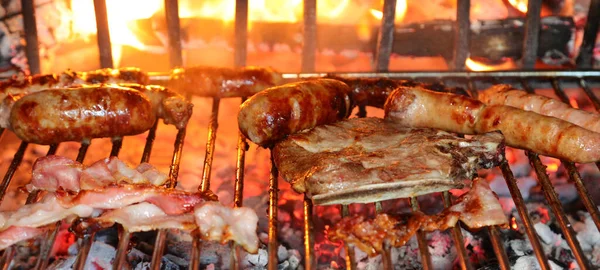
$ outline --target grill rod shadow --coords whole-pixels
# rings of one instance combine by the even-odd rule
[[[119,238],[119,242],[113,264],[113,269],[125,269],[125,260],[129,245],[131,234],[128,230],[123,229]],[[157,119],[151,129],[149,130],[140,163],[150,162],[149,161],[154,141],[156,136],[156,132],[159,120]]]

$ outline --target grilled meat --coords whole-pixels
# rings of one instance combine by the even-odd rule
[[[151,103],[157,117],[163,119],[164,123],[168,125],[173,125],[179,129],[185,128],[192,114],[193,104],[184,97],[161,86],[151,85],[146,85],[125,83],[121,83],[119,86],[131,88],[139,91],[148,97]]]
[[[430,84],[423,84],[410,80],[399,80],[387,78],[353,78],[341,77],[333,75],[329,75],[324,78],[335,79],[346,83],[352,91],[352,99],[354,104],[358,106],[369,106],[379,108],[383,108],[386,100],[393,90],[401,86],[411,87],[421,85],[429,89],[440,92],[450,92],[464,95],[468,94],[461,88],[450,88],[438,83]]]
[[[480,101],[457,95],[433,92],[421,87],[400,87],[391,94],[385,105],[385,116],[387,120],[409,127],[418,127],[435,128],[447,131],[465,134],[479,134],[498,130],[502,132],[505,137],[507,145],[532,151],[545,155],[580,163],[587,163],[600,160],[600,133],[596,133],[557,118],[545,116],[532,112],[525,111],[512,107],[500,105],[487,106]]]
[[[430,129],[416,129],[408,128],[376,118],[354,118],[327,125],[319,126],[309,131],[292,135],[277,144],[273,150],[275,163],[282,177],[291,184],[295,191],[310,195],[315,204],[335,204],[364,203],[402,197],[412,196],[462,187],[462,180],[471,179],[476,176],[476,169],[496,166],[503,159],[503,136],[499,133],[491,133],[467,139],[458,137],[447,132]]]
[[[194,67],[180,68],[172,70],[170,79],[169,86],[179,92],[201,96],[226,98],[227,97],[244,97],[251,96],[267,88],[281,84],[283,80],[282,75],[269,68],[247,67],[236,69],[198,66]]]
[[[0,250],[5,249],[21,241],[32,239],[45,233],[49,229],[45,227],[40,228],[28,227],[11,227],[6,230],[0,232]]]
[[[84,166],[80,163],[65,157],[52,155],[37,159],[33,166],[31,183],[27,185],[27,191],[40,190],[55,192],[59,190],[70,192],[78,192],[81,190],[86,190],[101,189],[108,185],[124,183],[135,184],[149,184],[157,186],[164,184],[169,177],[159,171],[153,166],[147,163],[143,163],[135,168],[127,164],[115,157],[106,158],[98,161],[88,166]]]
[[[444,230],[455,226],[458,221],[462,221],[470,228],[478,228],[495,225],[507,225],[508,221],[497,198],[485,180],[478,178],[473,181],[471,189],[457,200],[455,204],[436,215],[428,216],[418,212],[404,216],[393,216],[386,214],[378,214],[374,219],[368,219],[362,216],[355,216],[345,217],[327,232],[329,239],[333,241],[341,240],[358,247],[372,257],[382,251],[385,246],[401,247],[420,229],[425,231]]]
[[[103,69],[87,72],[77,72],[67,71],[60,74],[54,74],[27,76],[16,77],[0,83],[0,127],[5,128],[9,128],[9,117],[14,103],[19,99],[29,94],[51,89],[74,88],[85,86],[107,87],[107,84],[116,84],[127,87],[132,88],[144,93],[152,103],[152,107],[157,117],[162,118],[166,124],[172,124],[180,129],[184,127],[191,116],[192,110],[192,104],[182,96],[164,88],[159,86],[149,86],[148,76],[143,72],[136,68],[122,68],[118,69]]]
[[[155,121],[156,117],[151,103],[146,96],[132,89],[115,86],[108,87],[89,87],[48,90],[27,95],[16,101],[12,109],[9,120],[11,128],[18,137],[25,141],[40,144],[51,144],[66,141],[80,141],[103,137],[114,137],[139,134],[144,132],[151,128]]]
[[[478,99],[484,103],[490,105],[506,105],[524,110],[538,113],[544,115],[558,118],[582,127],[592,131],[600,133],[600,114],[572,108],[570,105],[555,99],[535,94],[530,94],[524,91],[514,89],[509,85],[495,85],[479,93]]]
[[[249,139],[260,146],[268,146],[288,135],[320,125],[334,122],[348,117],[353,107],[350,96],[350,90],[347,85],[339,81],[330,79],[320,79],[287,84],[282,86],[274,87],[259,93],[250,98],[241,105],[238,117],[239,130]]]

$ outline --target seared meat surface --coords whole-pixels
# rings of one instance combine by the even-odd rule
[[[315,204],[334,204],[365,203],[401,197],[406,197],[463,187],[462,180],[475,178],[477,169],[495,167],[503,158],[504,147],[502,134],[497,132],[480,135],[467,139],[442,131],[431,129],[408,128],[376,118],[354,118],[327,125],[319,126],[309,131],[295,134],[276,144],[273,150],[275,163],[282,177],[291,184],[296,192],[306,192],[313,200]]]

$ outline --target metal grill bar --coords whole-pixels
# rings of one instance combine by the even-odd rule
[[[85,266],[85,263],[95,235],[93,232],[92,234],[84,237],[81,241],[81,245],[78,252],[76,260],[72,268],[78,270],[83,270]],[[91,143],[90,140],[86,142],[82,142],[76,160],[78,162],[82,164],[88,149]],[[52,244],[50,244],[50,248],[52,246],[55,240],[57,232],[52,232],[54,233],[51,235],[55,237],[48,239],[48,241],[52,241]],[[57,221],[57,228],[54,229],[57,231],[59,228],[59,224]]]
[[[600,100],[589,87],[588,84],[584,78],[580,78],[578,81],[579,85],[590,99],[591,100],[593,105],[596,110],[596,111],[600,111]]]
[[[220,99],[215,97],[213,100],[211,116],[210,117],[208,131],[208,139],[206,145],[206,151],[203,169],[203,173],[200,188],[201,191],[208,191],[210,188],[210,181],[212,165],[216,140],[217,131],[218,125],[218,118]]]
[[[454,70],[464,70],[466,60],[469,54],[470,38],[470,0],[457,0],[457,19],[455,28],[454,53]]]
[[[248,19],[248,0],[236,0],[235,21],[235,36],[234,65],[237,67],[241,67],[246,65],[247,53]]]
[[[425,232],[424,232],[420,229],[416,233],[420,253],[422,266],[424,267],[422,268],[426,270],[431,269],[433,269],[431,261],[431,257],[429,253],[428,245]],[[410,197],[409,202],[413,212],[421,211],[420,210],[419,204],[416,197]]]
[[[119,238],[119,242],[115,258],[113,265],[113,269],[124,269],[125,265],[125,260],[128,249],[129,244],[131,235],[129,231],[123,229]],[[155,138],[157,129],[158,119],[149,131],[147,136],[145,145],[140,163],[149,162],[150,156]]]
[[[379,78],[402,79],[426,79],[430,78],[435,79],[445,78],[450,79],[474,79],[478,78],[483,79],[488,79],[492,77],[503,79],[511,78],[534,79],[557,77],[572,77],[576,78],[589,77],[596,77],[600,76],[600,71],[596,70],[555,70],[529,71],[496,71],[484,72],[462,71],[441,71],[387,72],[350,72],[328,73],[283,73],[282,76],[285,79],[304,79],[322,77],[333,74],[350,78]],[[156,80],[166,82],[167,77],[159,73],[149,74],[154,75]]]
[[[112,68],[113,66],[112,50],[111,43],[109,27],[107,13],[107,9],[105,0],[94,0],[95,17],[96,21],[97,33],[97,41],[99,50],[100,64],[101,68]]]
[[[268,252],[269,256],[268,261],[268,270],[276,270],[278,261],[277,259],[278,241],[278,190],[278,170],[275,165],[272,151],[270,151],[271,168],[269,182],[269,204],[268,208],[269,224],[268,235],[269,239],[268,246]]]
[[[537,54],[539,42],[539,35],[541,23],[541,12],[542,0],[529,0],[528,3],[528,9],[525,28],[525,34],[523,47],[522,66],[525,69],[533,69],[537,58]]]
[[[503,270],[509,270],[510,266],[508,260],[504,247],[504,245],[497,226],[492,226],[488,228],[488,233],[490,237],[494,251],[498,260],[500,268]]]
[[[167,187],[171,189],[177,185],[177,181],[181,159],[184,141],[186,133],[186,127],[178,131],[174,145],[173,155],[169,172],[169,179],[167,183]],[[161,262],[164,252],[164,248],[165,240],[167,232],[164,228],[158,231],[156,238],[155,244],[152,256],[151,266],[150,268],[154,270],[159,270]]]
[[[346,251],[346,255],[345,259],[346,263],[346,268],[350,270],[354,270],[356,269],[355,258],[355,254],[354,247],[349,245],[346,243],[344,243],[344,247]],[[341,217],[345,217],[350,215],[348,205],[342,205],[341,210]]]
[[[528,157],[534,168],[543,190],[546,198],[562,230],[564,236],[577,262],[582,269],[592,269],[592,268],[584,254],[576,237],[572,227],[564,212],[554,188],[545,171],[545,167],[540,160],[537,154],[528,151]]]
[[[384,72],[388,70],[389,66],[390,58],[392,50],[394,33],[395,25],[395,18],[396,0],[384,0],[383,9],[383,16],[381,22],[381,26],[378,38],[376,54],[375,70],[378,72]]]
[[[179,13],[178,4],[178,0],[165,0],[165,8],[166,22],[168,30],[169,50],[169,58],[171,67],[178,67],[183,65],[183,61],[181,41],[181,34]]]
[[[590,197],[586,187],[585,186],[578,171],[576,169],[574,163],[563,160],[560,161],[567,169],[569,175],[569,179],[574,183],[578,193],[583,203],[587,210],[590,214],[598,230],[600,230],[600,213],[597,206]],[[566,94],[563,90],[558,79],[554,78],[551,82],[555,93],[560,99],[563,103],[569,104],[569,99]]]
[[[305,195],[303,203],[304,219],[304,237],[305,259],[305,269],[309,270],[316,269],[316,262],[314,254],[314,236],[313,213],[313,205],[312,200]]]
[[[540,265],[542,270],[549,270],[551,269],[549,265],[548,260],[541,245],[537,234],[530,219],[528,211],[526,207],[521,193],[514,177],[513,173],[510,168],[508,162],[505,160],[501,163],[500,168],[504,177],[520,217],[525,227],[526,234],[532,246],[533,250]]]
[[[303,36],[302,59],[302,72],[313,72],[315,69],[316,52],[317,44],[317,0],[304,0],[303,3],[304,4],[303,9]]]
[[[18,167],[21,163],[23,159],[25,152],[27,148],[28,144],[27,142],[21,142],[21,143],[17,151],[14,156],[12,161],[2,181],[2,183],[0,183],[0,205],[4,199],[5,194],[14,174]]]
[[[579,68],[592,68],[593,64],[593,52],[596,42],[597,34],[599,30],[600,20],[600,0],[591,0],[587,18],[587,22],[585,26],[583,40],[581,45],[579,49],[579,54],[576,61]]]
[[[466,270],[470,270],[474,268],[469,260],[468,255],[466,249],[464,245],[464,239],[459,225],[452,227],[451,232],[461,266],[461,269]],[[451,206],[452,202],[450,194],[448,191],[443,191],[442,195],[444,203],[444,207],[447,208]]]
[[[38,74],[41,72],[39,52],[38,44],[38,40],[36,20],[36,16],[34,4],[34,0],[21,0],[23,20],[23,26],[25,34],[25,38],[26,44],[25,51],[29,68],[31,74]]]

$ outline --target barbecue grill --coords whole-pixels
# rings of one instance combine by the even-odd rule
[[[600,78],[600,71],[591,70],[594,45],[600,21],[600,0],[592,0],[582,46],[577,56],[577,70],[543,71],[533,70],[537,55],[542,0],[529,0],[525,31],[521,71],[469,72],[464,70],[468,55],[470,27],[469,15],[470,0],[458,0],[455,33],[454,71],[440,72],[388,72],[388,66],[392,49],[396,0],[385,0],[375,59],[375,70],[371,73],[344,73],[339,75],[351,77],[359,77],[425,80],[464,85],[471,96],[476,96],[480,85],[499,82],[522,86],[525,91],[532,92],[537,88],[551,85],[556,95],[564,102],[570,102],[562,87],[577,86],[590,98],[596,110],[600,110],[600,101],[589,85]],[[528,157],[541,184],[544,195],[557,220],[579,266],[583,269],[592,269],[584,254],[538,154],[529,152]],[[304,41],[302,51],[302,73],[283,73],[284,78],[292,80],[325,76],[321,73],[314,73],[317,42],[316,0],[304,0]],[[550,269],[548,261],[539,240],[512,172],[506,159],[500,167],[541,268],[545,270]],[[271,161],[269,192],[268,269],[277,269],[278,228],[277,216],[278,212],[278,171]],[[182,66],[182,55],[180,25],[177,0],[165,0],[165,10],[169,36],[169,53],[171,67]],[[32,0],[22,0],[23,16],[27,44],[26,51],[31,71],[34,75],[40,72],[35,12]],[[248,0],[236,0],[235,16],[235,40],[234,61],[236,66],[244,66],[246,62],[248,27]],[[105,0],[94,0],[101,68],[113,67],[106,6]],[[203,192],[210,189],[210,178],[217,131],[220,98],[213,98],[203,171],[200,188]],[[305,269],[316,269],[316,259],[314,251],[313,206],[311,200],[304,198],[304,246],[306,255],[304,263]],[[596,205],[590,197],[574,163],[563,161],[570,179],[574,184],[582,201],[598,229],[600,229],[600,213]],[[243,198],[245,154],[249,144],[240,133],[238,137],[234,195],[234,207],[241,207]],[[176,185],[186,129],[181,129],[176,136],[170,169],[168,187],[172,189]],[[22,142],[0,184],[0,203],[5,197],[7,188],[28,147],[28,142]],[[498,227],[488,227],[488,231],[500,269],[510,269]],[[58,228],[47,234],[35,269],[43,269],[47,266],[52,246],[57,235]],[[164,252],[166,231],[158,231],[152,257],[151,269],[158,269]],[[129,233],[122,232],[114,262],[114,269],[123,269],[130,237]],[[424,232],[419,232],[417,236],[423,269],[433,269]],[[83,269],[94,235],[84,237],[74,268]],[[141,162],[149,160],[157,129],[156,123],[148,134]],[[190,269],[198,269],[201,250],[199,238],[194,236]],[[455,245],[462,269],[473,269],[463,245]],[[7,248],[0,257],[0,269],[7,269],[16,252],[15,248]],[[165,84],[169,75],[158,73],[150,73],[151,82],[157,84]],[[82,163],[91,142],[82,142],[76,160]],[[117,156],[122,146],[122,139],[113,139],[110,156]],[[463,234],[458,226],[450,231],[455,243],[463,243]],[[353,249],[347,249],[346,269],[355,269]],[[389,250],[383,254],[384,269],[393,269]],[[449,192],[442,192],[442,199],[446,208],[452,203]],[[416,198],[409,199],[413,211],[419,211],[419,204]],[[39,194],[33,192],[27,199],[27,203],[35,202]],[[55,154],[58,145],[52,145],[47,154]],[[342,206],[342,215],[349,215],[348,206]],[[237,248],[232,249],[232,258],[238,257]],[[361,116],[366,116],[366,108],[360,108]],[[376,210],[381,211],[381,203],[375,203]],[[235,258],[231,267],[238,268]]]

